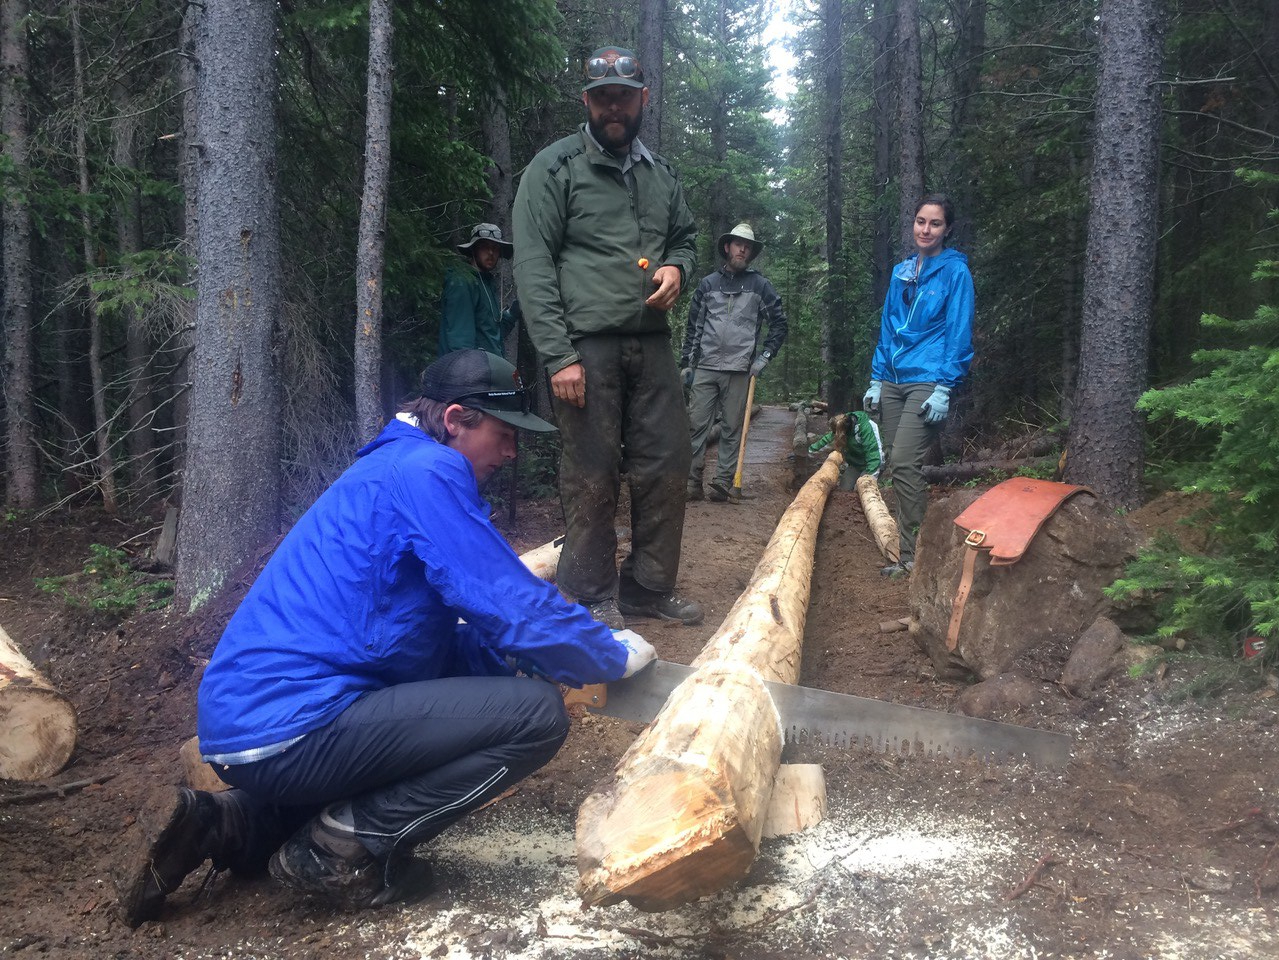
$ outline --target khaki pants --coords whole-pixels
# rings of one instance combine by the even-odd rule
[[[928,424],[920,411],[936,385],[932,382],[900,384],[884,381],[882,385],[879,418],[884,454],[892,480],[899,532],[900,562],[914,561],[916,537],[927,507],[928,486],[922,475],[923,459],[945,423]]]
[[[600,334],[583,337],[575,343],[586,373],[586,404],[583,409],[556,399],[552,404],[563,443],[559,483],[567,531],[556,578],[565,594],[587,604],[618,595],[616,515],[624,457],[631,504],[631,552],[622,565],[621,574],[649,590],[670,594],[676,584],[685,512],[685,483],[689,468],[688,428],[679,375],[667,332],[638,335]]]

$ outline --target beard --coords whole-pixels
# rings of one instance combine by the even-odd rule
[[[619,151],[627,148],[636,139],[643,120],[643,107],[630,119],[624,117],[620,118],[624,128],[621,138],[609,135],[605,122],[597,123],[593,116],[588,115],[588,125],[591,132],[598,143],[608,151]]]

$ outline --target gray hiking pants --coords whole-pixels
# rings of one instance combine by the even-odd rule
[[[715,473],[715,481],[726,488],[732,486],[741,442],[750,375],[746,372],[713,371],[697,368],[690,393],[689,411],[692,462],[688,480],[690,485],[700,487],[703,478],[707,436],[718,414],[722,414],[723,421],[718,444],[718,461]]]
[[[922,474],[923,460],[934,439],[942,430],[944,423],[928,424],[922,414],[922,406],[936,386],[932,382],[899,384],[884,381],[882,385],[879,420],[884,454],[891,475],[899,537],[901,562],[914,561],[916,537],[927,507],[928,485]]]

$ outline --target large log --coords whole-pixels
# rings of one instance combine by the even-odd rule
[[[578,811],[576,843],[580,875],[579,893],[585,905],[604,905],[625,899],[645,910],[667,909],[716,892],[744,877],[756,856],[784,738],[779,715],[762,681],[797,682],[816,534],[827,499],[838,480],[842,455],[834,452],[795,497],[770,540],[748,586],[693,665],[698,668],[670,697],[648,730],[626,751],[613,777],[596,788]]]
[[[4,630],[0,627],[0,778],[28,781],[42,780],[59,772],[67,763],[75,746],[77,734],[77,718],[73,707],[28,660]]]
[[[897,524],[887,508],[880,491],[877,479],[869,474],[864,474],[856,480],[856,487],[863,510],[882,555],[891,563],[897,563],[900,555],[900,545]]]
[[[1010,476],[1025,468],[1040,471],[1056,465],[1058,461],[1056,457],[1035,457],[1031,458],[1008,460],[977,460],[944,464],[939,466],[924,466],[922,470],[924,478],[928,483],[963,483],[981,478],[989,474],[1004,474]]]

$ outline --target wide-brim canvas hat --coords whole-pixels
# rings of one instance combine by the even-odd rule
[[[517,369],[501,356],[477,349],[466,349],[451,352],[432,363],[423,374],[421,388],[422,397],[448,404],[456,403],[471,409],[476,409],[518,428],[543,432],[558,429],[551,424],[530,412],[531,394],[524,388]]]
[[[613,46],[606,46],[593,51],[584,63],[584,71],[586,82],[583,88],[583,93],[607,85],[618,85],[641,89],[646,86],[644,74],[637,55],[631,50]],[[606,61],[608,65],[602,76],[592,76],[592,64],[597,64],[601,61]],[[633,68],[633,72],[628,73],[626,68]]]
[[[498,247],[501,257],[505,259],[511,259],[513,255],[513,245],[503,239],[500,227],[490,223],[479,223],[472,228],[470,238],[467,243],[457,245],[456,249],[464,256],[469,257],[476,244],[482,241],[488,241],[493,243]]]
[[[735,226],[732,230],[721,235],[717,243],[717,247],[722,256],[725,252],[725,246],[729,240],[734,238],[746,241],[751,244],[752,251],[750,256],[751,260],[755,259],[763,249],[764,244],[756,239],[753,230],[749,224],[743,222]]]

